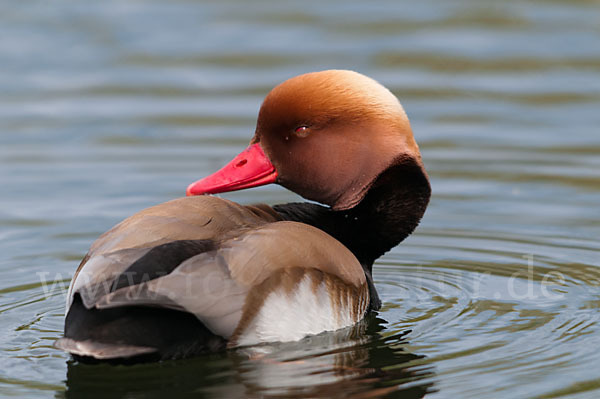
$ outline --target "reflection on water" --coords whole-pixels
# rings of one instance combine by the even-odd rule
[[[386,322],[373,316],[356,326],[340,331],[306,338],[300,342],[265,345],[231,351],[226,354],[216,355],[176,362],[166,362],[160,365],[114,366],[93,366],[69,362],[68,366],[65,397],[103,397],[128,397],[139,395],[154,397],[173,395],[199,394],[203,396],[219,398],[256,397],[317,397],[321,398],[344,397],[368,397],[386,395],[401,395],[405,398],[420,398],[433,391],[433,367],[415,364],[424,357],[406,351],[405,332],[383,338],[377,334],[385,328],[381,324]]]
[[[596,0],[453,1],[291,2],[225,0],[215,3],[191,0],[82,2],[59,0],[52,3],[7,2],[0,9],[0,123],[0,396],[45,397],[83,396],[150,397],[178,396],[281,397],[443,397],[452,398],[598,396],[600,348],[600,174],[600,33]],[[356,69],[381,81],[401,99],[411,119],[433,185],[433,201],[416,233],[377,262],[373,275],[385,306],[378,315],[354,329],[312,337],[298,343],[263,346],[178,362],[124,367],[78,365],[51,345],[62,333],[66,287],[77,265],[95,238],[120,220],[145,207],[183,195],[186,185],[215,170],[247,145],[262,97],[277,83],[295,74],[332,67]],[[234,201],[276,204],[298,199],[279,187],[265,187],[226,195]]]

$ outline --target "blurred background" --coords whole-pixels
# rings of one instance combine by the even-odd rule
[[[421,1],[191,1],[4,1],[0,1],[0,284],[0,396],[47,397],[346,397],[516,398],[597,397],[600,393],[600,260],[600,4],[597,0]],[[399,97],[409,116],[434,188],[432,202],[416,233],[377,262],[374,274],[385,307],[355,329],[309,338],[296,344],[282,344],[215,355],[184,361],[132,367],[87,366],[75,363],[51,345],[62,333],[65,291],[79,261],[97,236],[137,210],[183,195],[188,184],[220,167],[248,144],[262,99],[274,85],[296,74],[330,68],[353,69],[377,79]],[[298,199],[280,187],[265,187],[224,195],[234,201],[279,203]]]

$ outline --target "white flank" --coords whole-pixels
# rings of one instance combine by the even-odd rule
[[[352,302],[350,297],[340,303],[347,305],[335,307],[327,290],[326,285],[322,282],[315,291],[310,276],[305,276],[292,292],[288,293],[281,287],[270,293],[264,302],[259,312],[237,340],[237,345],[242,346],[267,342],[282,341],[282,342],[299,340],[306,336],[320,333],[324,331],[331,331],[350,326],[362,319],[368,300],[359,301],[360,310],[356,319],[352,317],[352,310],[348,307]]]

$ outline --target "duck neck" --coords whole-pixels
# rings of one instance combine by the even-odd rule
[[[414,231],[422,217],[428,204],[431,190],[428,179],[420,162],[410,158],[400,158],[390,167],[378,176],[361,202],[351,209],[336,211],[331,208],[311,203],[292,203],[273,206],[275,210],[286,220],[296,221],[308,224],[325,231],[346,246],[359,260],[372,287],[372,267],[375,260],[398,244]],[[378,309],[376,292],[372,293],[372,307]]]

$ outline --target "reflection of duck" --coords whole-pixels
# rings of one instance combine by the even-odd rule
[[[372,262],[411,233],[425,211],[431,191],[407,117],[398,101],[387,89],[365,76],[349,71],[324,71],[294,77],[271,90],[260,110],[255,135],[249,148],[220,171],[189,186],[188,195],[224,192],[276,182],[308,199],[326,204],[296,203],[274,206],[243,206],[212,196],[186,197],[147,209],[123,221],[97,240],[81,263],[70,288],[64,338],[56,342],[58,347],[78,356],[112,360],[147,355],[153,358],[183,357],[221,348],[265,342],[297,340],[309,334],[350,326],[362,319],[368,309],[379,309],[380,303],[371,278]]]
[[[238,398],[259,397],[302,397],[321,398],[344,397],[387,397],[420,398],[434,389],[432,381],[436,374],[423,356],[410,353],[405,350],[407,343],[403,333],[384,337],[379,332],[384,329],[383,320],[370,316],[365,321],[348,328],[309,337],[297,342],[269,344],[174,362],[144,364],[123,368],[93,366],[72,362],[68,363],[66,384],[67,390],[58,396],[69,398],[84,397],[90,399],[96,397],[124,398],[129,397],[175,397],[188,396]]]
[[[309,337],[297,342],[271,344],[238,351],[233,354],[264,352],[263,356],[258,355],[250,358],[237,356],[236,367],[239,373],[239,378],[245,386],[244,397],[280,396],[285,397],[389,397],[392,392],[403,398],[420,398],[432,389],[431,378],[433,374],[431,365],[420,368],[408,367],[408,363],[425,357],[404,351],[406,332],[383,338],[377,333],[384,328],[379,324],[383,320],[368,316],[364,321],[351,328]],[[225,391],[221,397],[228,397]]]

